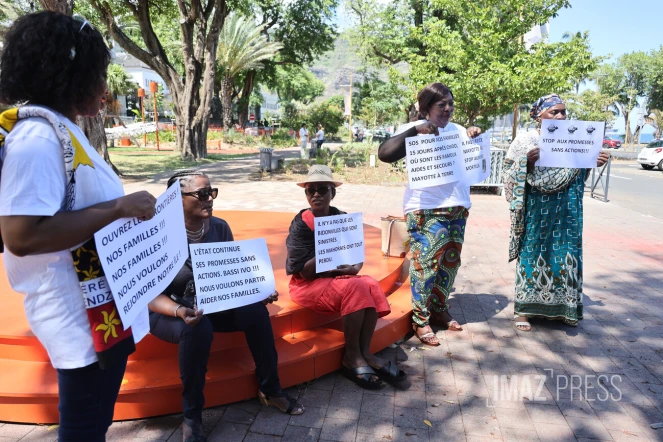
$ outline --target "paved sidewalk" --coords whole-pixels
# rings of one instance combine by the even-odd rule
[[[508,207],[502,196],[474,195],[460,268],[451,302],[451,313],[465,327],[463,332],[438,331],[441,347],[424,349],[414,339],[382,352],[410,374],[410,384],[403,389],[388,388],[378,392],[363,391],[335,373],[291,390],[307,406],[305,415],[290,417],[261,406],[256,399],[206,410],[204,420],[210,441],[232,442],[359,441],[580,441],[599,440],[630,441],[663,440],[663,430],[651,429],[649,424],[663,422],[663,219],[646,217],[612,203],[602,203],[585,197],[584,263],[585,319],[576,328],[553,322],[533,321],[532,333],[517,332],[512,326],[514,265],[507,263],[509,224]],[[247,159],[205,167],[220,192],[216,209],[296,212],[307,204],[302,190],[289,182],[247,182],[245,171],[256,167],[257,159]],[[334,204],[346,211],[362,211],[366,223],[379,226],[379,216],[400,214],[403,188],[345,184],[339,190]],[[118,441],[182,441],[179,415],[113,424],[107,439]],[[0,427],[0,441],[55,440],[57,431],[42,427],[6,424]],[[166,185],[158,181],[126,186],[128,191],[139,188],[161,193]]]

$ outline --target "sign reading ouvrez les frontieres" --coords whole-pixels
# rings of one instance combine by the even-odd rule
[[[490,175],[490,143],[488,137],[484,135],[471,139],[464,130],[453,129],[436,135],[432,134],[406,138],[406,160],[408,172],[408,180],[411,189],[421,189],[461,181],[471,185],[482,181]]]
[[[186,260],[188,252],[180,185],[178,180],[163,194],[157,198],[154,217],[147,221],[125,218],[112,223],[95,233],[95,239],[100,260],[118,309],[119,314],[125,327],[131,326],[138,316],[145,313],[148,303],[164,291],[174,278]]]
[[[249,240],[213,243],[190,244],[191,259],[196,290],[197,307],[207,314],[222,311],[255,303],[263,300],[275,292],[275,280],[272,266],[265,238],[258,238]]]
[[[539,139],[540,157],[536,165],[543,167],[572,168],[595,168],[597,164],[597,159],[602,147],[605,126],[605,122],[578,121],[572,120],[542,120]]]
[[[345,214],[315,218],[314,232],[315,246],[316,272],[319,273],[336,269],[342,265],[352,265],[364,262],[365,254],[363,223],[362,213]]]

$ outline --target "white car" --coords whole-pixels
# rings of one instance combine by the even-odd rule
[[[637,160],[643,169],[650,170],[657,166],[659,170],[663,171],[663,140],[658,139],[651,142],[639,152]]]

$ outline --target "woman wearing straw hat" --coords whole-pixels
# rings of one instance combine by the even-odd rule
[[[342,373],[350,380],[367,389],[378,389],[384,386],[383,381],[396,382],[406,379],[406,374],[390,361],[386,361],[370,353],[370,345],[378,318],[390,314],[390,308],[385,295],[376,280],[372,277],[358,274],[364,264],[343,265],[334,270],[320,273],[316,272],[314,232],[314,221],[316,217],[332,216],[346,213],[330,205],[336,193],[336,188],[343,183],[334,180],[331,169],[323,165],[312,165],[306,180],[297,184],[303,188],[310,207],[300,211],[292,221],[286,243],[288,255],[286,265],[286,273],[292,276],[289,287],[291,299],[298,304],[317,312],[330,314],[338,313],[342,315],[345,344],[345,351],[342,363]]]

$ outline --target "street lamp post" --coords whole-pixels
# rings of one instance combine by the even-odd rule
[[[153,94],[154,100],[154,117],[156,128],[156,143],[158,152],[160,150],[159,143],[159,137],[158,130],[159,132],[158,124],[157,101],[158,84],[156,82],[152,81],[150,83],[150,90]]]
[[[137,94],[139,98],[141,113],[142,123],[145,123],[144,99],[145,95],[145,89],[141,88],[139,88]],[[144,147],[146,147],[146,133],[144,133]]]

